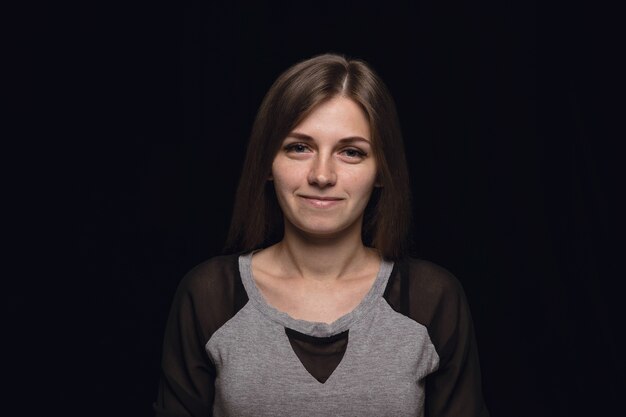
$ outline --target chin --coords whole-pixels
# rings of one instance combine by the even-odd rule
[[[302,233],[313,237],[326,238],[331,238],[338,235],[347,230],[350,229],[350,224],[342,224],[323,222],[314,222],[316,223],[300,224],[294,224],[293,226]]]

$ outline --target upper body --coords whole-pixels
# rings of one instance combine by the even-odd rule
[[[424,260],[409,259],[395,263],[383,262],[369,291],[356,308],[330,324],[296,319],[271,307],[264,298],[254,280],[250,266],[251,254],[216,257],[193,269],[182,281],[175,297],[165,336],[162,376],[155,408],[159,416],[239,415],[260,416],[281,415],[464,416],[488,416],[481,392],[480,371],[470,311],[461,286],[456,278],[444,269]]]
[[[180,284],[168,321],[163,350],[163,372],[155,409],[162,416],[238,415],[243,416],[297,415],[487,416],[481,393],[479,367],[470,312],[459,283],[448,272],[425,261],[410,260],[406,255],[410,215],[408,173],[394,103],[382,82],[366,63],[333,55],[323,55],[297,64],[280,75],[265,97],[255,121],[236,198],[228,245],[240,254],[212,259],[193,270]]]

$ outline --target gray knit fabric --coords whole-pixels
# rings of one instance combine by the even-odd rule
[[[351,312],[330,324],[309,322],[292,318],[267,304],[255,284],[251,272],[252,253],[239,257],[239,266],[243,282],[249,301],[238,313],[215,332],[204,347],[216,368],[214,412],[216,416],[422,416],[424,401],[424,378],[438,368],[439,358],[424,326],[394,311],[382,296],[393,266],[390,262],[382,262],[378,275],[371,289],[361,303]],[[348,330],[348,345],[342,360],[325,383],[320,383],[304,367],[293,350],[284,329],[289,328],[311,336],[328,337]]]

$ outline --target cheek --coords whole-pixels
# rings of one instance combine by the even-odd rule
[[[355,193],[360,194],[365,194],[369,195],[373,189],[376,181],[375,173],[365,172],[355,172],[345,176],[344,185]]]
[[[274,185],[275,192],[279,200],[281,200],[283,195],[287,194],[292,187],[289,183],[284,182],[284,178],[278,177],[275,176],[273,181]]]
[[[293,163],[292,161],[284,160],[277,158],[272,165],[272,176],[277,192],[295,188],[302,183],[303,179],[306,179],[306,167],[301,163]]]
[[[299,186],[296,176],[297,175],[289,174],[289,171],[279,169],[277,170],[273,170],[273,183],[276,197],[280,206],[283,211],[285,210],[285,206],[289,204],[290,198]]]

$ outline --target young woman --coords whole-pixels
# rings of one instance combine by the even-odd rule
[[[442,267],[406,256],[410,215],[408,176],[400,130],[393,101],[383,83],[366,63],[327,53],[299,63],[284,72],[266,94],[254,124],[236,200],[228,244],[233,255],[221,256],[202,263],[186,275],[176,293],[165,334],[161,380],[155,408],[158,416],[488,416],[482,397],[479,364],[469,309],[460,283]]]

